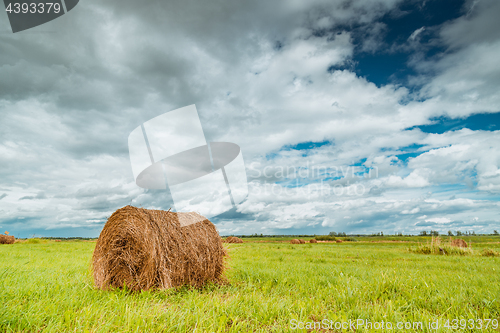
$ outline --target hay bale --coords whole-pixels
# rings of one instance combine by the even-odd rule
[[[56,239],[52,241],[56,242],[60,242],[62,241],[58,239]]]
[[[336,239],[336,243],[342,243],[342,240],[338,239]]]
[[[453,239],[451,242],[451,246],[463,248],[467,248],[468,246],[468,244],[462,239],[456,238],[458,239]]]
[[[14,244],[15,242],[15,237],[13,236],[4,235],[0,234],[0,244]]]
[[[231,236],[229,238],[228,236],[225,240],[226,243],[243,243],[243,240],[237,237]]]
[[[305,240],[301,239],[299,239],[300,244],[305,244],[306,243]]]
[[[292,239],[290,242],[290,244],[301,244],[299,239]]]
[[[318,243],[316,239],[312,239],[308,242],[313,243]]]
[[[111,287],[121,288],[125,285],[132,290],[165,289],[185,285],[200,287],[209,281],[216,283],[224,283],[224,259],[227,254],[222,244],[221,239],[214,225],[207,219],[195,213],[177,213],[126,206],[113,213],[106,223],[98,238],[92,259],[92,270],[95,286],[100,289],[107,289]],[[181,227],[179,219],[189,218],[193,214],[198,218],[204,219],[200,222]]]

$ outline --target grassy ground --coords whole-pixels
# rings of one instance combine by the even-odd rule
[[[132,294],[123,291],[105,292],[93,289],[88,267],[95,242],[62,242],[20,243],[0,246],[0,332],[193,332],[291,331],[301,323],[327,320],[322,326],[365,318],[373,324],[391,322],[394,326],[393,332],[405,331],[397,329],[397,323],[422,322],[423,329],[409,329],[408,332],[457,332],[481,330],[461,330],[459,320],[455,330],[443,327],[448,319],[500,319],[500,257],[427,255],[408,252],[409,243],[382,243],[354,242],[293,245],[287,243],[261,242],[246,238],[244,244],[231,244],[228,277],[231,284],[224,286],[208,286],[201,290],[185,288],[161,292],[147,292]],[[472,247],[480,250],[486,247],[500,252],[499,238],[492,238],[490,242],[475,242]],[[482,332],[498,332],[490,321],[488,329],[484,320]],[[428,324],[437,320],[442,327],[437,330],[427,328]],[[360,325],[355,332],[387,330],[367,330]]]
[[[396,242],[419,243],[431,242],[432,238],[431,236],[348,236],[346,237],[334,237],[337,239],[344,240],[353,238],[359,242]],[[272,242],[279,243],[285,241],[289,241],[293,239],[300,238],[307,241],[314,238],[313,236],[308,237],[287,236],[283,237],[244,237],[242,238],[244,242]],[[477,244],[493,243],[494,244],[500,243],[500,236],[486,235],[484,236],[462,236],[458,237],[454,236],[451,238],[460,238],[464,240],[468,243]],[[448,240],[449,236],[440,235],[441,239]]]

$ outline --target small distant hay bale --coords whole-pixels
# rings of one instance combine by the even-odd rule
[[[225,239],[225,243],[243,243],[243,240],[237,237],[231,236],[230,236]]]
[[[62,241],[58,239],[56,239],[52,241],[56,242],[60,242]]]
[[[299,239],[300,244],[305,244],[306,243],[305,240],[301,239]]]
[[[166,289],[186,285],[201,287],[207,282],[222,283],[226,281],[223,275],[225,267],[224,259],[227,255],[215,226],[207,219],[195,213],[177,213],[158,210],[151,210],[127,206],[113,213],[106,223],[98,238],[92,259],[92,270],[95,286],[100,289],[121,288],[125,286],[131,290]],[[196,219],[203,218],[198,222],[181,227],[180,219],[191,218],[193,214]]]
[[[308,242],[313,243],[318,243],[316,239],[312,239]]]
[[[453,239],[451,243],[451,246],[463,248],[467,248],[468,246],[468,244],[462,239],[456,238],[458,239]]]
[[[338,243],[342,243],[342,240],[338,239],[337,238],[335,242]]]
[[[0,244],[14,244],[15,242],[15,237],[13,236],[4,235],[0,234]]]
[[[301,244],[300,240],[298,239],[292,239],[290,242],[290,244]]]

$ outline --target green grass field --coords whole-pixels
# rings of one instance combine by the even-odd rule
[[[282,239],[245,239],[245,244],[229,244],[228,285],[220,286],[210,285],[201,290],[184,287],[176,290],[135,293],[123,291],[100,291],[93,288],[89,265],[95,242],[72,241],[59,243],[48,241],[37,244],[21,243],[0,246],[0,332],[193,332],[270,332],[307,331],[293,328],[328,319],[322,325],[331,325],[334,331],[353,331],[352,326],[344,330],[335,328],[334,324],[362,319],[372,323],[391,322],[394,332],[404,331],[411,332],[499,332],[488,319],[500,319],[500,257],[427,255],[408,252],[408,248],[417,243],[371,243],[368,238],[355,242],[290,245]],[[500,237],[480,238],[469,238],[478,252],[484,248],[500,251]],[[422,323],[422,329],[401,330],[395,326],[399,323]],[[483,329],[461,329],[461,319],[477,328],[482,319]],[[367,329],[360,325],[355,332],[390,331],[382,329]],[[428,328],[428,324],[437,320],[441,327],[437,330]],[[456,324],[457,329],[443,327],[449,319],[449,326]]]

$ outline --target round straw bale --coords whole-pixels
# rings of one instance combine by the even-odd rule
[[[227,243],[243,243],[243,240],[237,237],[231,236],[230,236],[225,239],[226,244]]]
[[[465,248],[469,247],[468,246],[467,242],[462,239],[456,238],[458,239],[453,239],[451,243],[451,246]]]
[[[342,243],[342,240],[338,239],[334,240],[337,242],[335,243]]]
[[[305,244],[305,240],[301,239],[299,239],[300,244]]]
[[[300,240],[298,239],[292,239],[290,242],[290,244],[300,244]]]
[[[13,236],[4,235],[0,234],[0,244],[14,244],[15,242],[15,237]]]
[[[316,239],[312,239],[308,242],[313,243],[318,243]]]
[[[195,213],[177,213],[126,206],[113,213],[106,223],[97,241],[92,260],[92,267],[95,286],[100,289],[117,288],[127,287],[132,290],[165,289],[185,285],[200,287],[209,281],[216,283],[224,282],[224,259],[227,254],[215,226],[206,218],[199,222],[180,227],[179,216],[184,220],[194,214],[196,219],[203,218]]]

